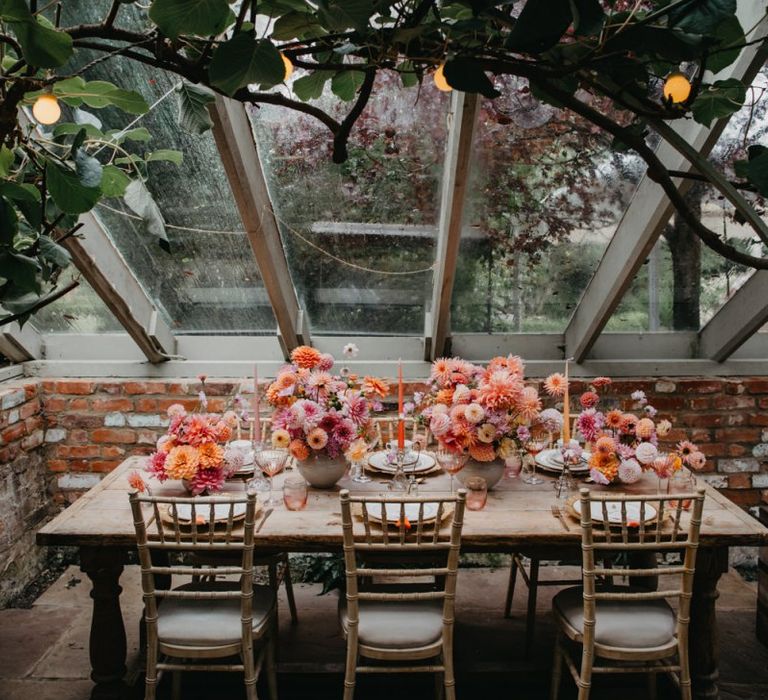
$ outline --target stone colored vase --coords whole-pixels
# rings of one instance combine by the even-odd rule
[[[334,487],[337,482],[342,478],[348,466],[346,459],[343,457],[332,458],[324,454],[312,454],[305,460],[297,461],[298,470],[308,483],[315,488],[322,489],[328,489]]]
[[[486,480],[488,490],[492,489],[497,485],[504,475],[505,467],[504,460],[498,458],[490,462],[478,462],[470,458],[462,470],[455,476],[463,485],[466,479],[477,476]]]

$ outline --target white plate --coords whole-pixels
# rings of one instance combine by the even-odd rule
[[[617,502],[608,502],[606,506],[608,517],[608,521],[613,524],[621,524],[622,520],[621,511],[621,503]],[[640,501],[625,501],[626,511],[626,516],[628,523],[640,521]],[[591,504],[591,512],[593,521],[603,522],[603,503],[593,501]],[[646,524],[656,519],[657,513],[657,509],[649,503],[645,503],[645,522]],[[575,512],[580,515],[581,511],[581,501],[577,499],[572,505]]]
[[[396,472],[396,464],[387,462],[388,451],[380,451],[372,454],[369,458],[368,462],[371,467],[381,472],[392,473]],[[435,465],[435,459],[430,455],[421,452],[417,463],[412,466],[407,464],[403,466],[406,473],[422,473],[433,469]]]
[[[385,508],[387,522],[391,523],[395,523],[400,519],[401,507],[400,503],[386,503]],[[419,508],[422,504],[416,503],[406,503],[404,509],[406,518],[412,523],[417,523],[419,516]],[[425,522],[436,518],[438,510],[438,504],[427,502],[423,504],[423,514],[422,521]],[[371,519],[380,522],[381,518],[380,506],[378,504],[369,506],[368,512]]]
[[[563,467],[562,459],[558,449],[551,449],[545,450],[538,454],[536,458],[536,465],[548,471],[552,471],[558,473],[562,471]],[[589,471],[589,467],[585,460],[589,458],[590,453],[584,453],[581,463],[570,467],[571,473],[585,473]]]
[[[225,521],[229,518],[230,505],[226,504],[216,504],[214,507],[214,522],[219,521]],[[210,510],[210,504],[200,504],[196,506],[196,519],[202,519],[204,523],[209,522]],[[191,519],[191,504],[177,504],[177,511],[180,520],[189,522]],[[246,503],[237,503],[232,509],[234,518],[244,515],[246,511]]]

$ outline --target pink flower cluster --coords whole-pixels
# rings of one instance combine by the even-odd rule
[[[516,450],[520,435],[517,429],[538,419],[542,404],[535,388],[524,384],[524,362],[518,356],[494,357],[485,368],[458,358],[440,358],[433,363],[430,377],[431,383],[430,391],[422,397],[420,416],[443,447],[456,451],[467,451],[473,459],[483,462],[511,456]]]

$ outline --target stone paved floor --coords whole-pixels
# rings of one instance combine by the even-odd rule
[[[524,587],[517,588],[513,619],[505,620],[501,615],[507,574],[506,570],[461,570],[458,587],[457,645],[458,697],[476,699],[488,693],[523,699],[547,697],[553,631],[547,615],[554,588],[540,588],[537,641],[531,661],[525,661],[523,651]],[[29,609],[0,610],[0,700],[86,700],[90,689],[87,647],[90,602],[88,580],[73,566]],[[318,596],[319,586],[302,585],[297,588],[300,623],[292,627],[283,599],[281,613],[279,676],[281,698],[322,700],[341,697],[341,676],[345,648],[336,628],[336,595]],[[721,643],[722,700],[756,700],[768,698],[768,651],[754,636],[755,588],[733,572],[722,579],[718,618]],[[433,685],[429,676],[370,676],[361,679],[356,697],[374,700],[400,694],[405,698],[431,698]],[[236,674],[188,674],[183,687],[184,700],[242,698],[243,694]],[[127,567],[121,581],[125,591],[122,598],[129,643],[129,663],[136,678],[141,677],[137,662],[140,589],[137,567]],[[623,700],[646,698],[643,679],[623,679],[619,689],[611,679],[598,679],[593,698],[614,698],[619,691]],[[573,576],[576,570],[546,569],[544,574]],[[677,697],[663,681],[658,697]],[[141,681],[130,692],[130,700],[142,698]],[[561,698],[576,697],[569,686],[564,685]],[[162,684],[160,698],[168,698],[168,686]]]

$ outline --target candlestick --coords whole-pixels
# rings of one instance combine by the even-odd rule
[[[236,423],[237,441],[241,440],[241,418],[239,414],[236,417],[237,421]]]
[[[258,367],[256,364],[254,367],[254,397],[253,401],[254,417],[254,438],[260,442],[262,434],[260,416],[260,399],[259,390]]]
[[[563,399],[563,421],[562,436],[563,446],[565,446],[569,443],[571,438],[570,425],[570,414],[569,381],[569,374],[568,359],[565,360],[565,389]]]
[[[402,369],[402,363],[399,359],[398,372],[398,449],[403,451],[405,444],[404,406],[404,391]]]

